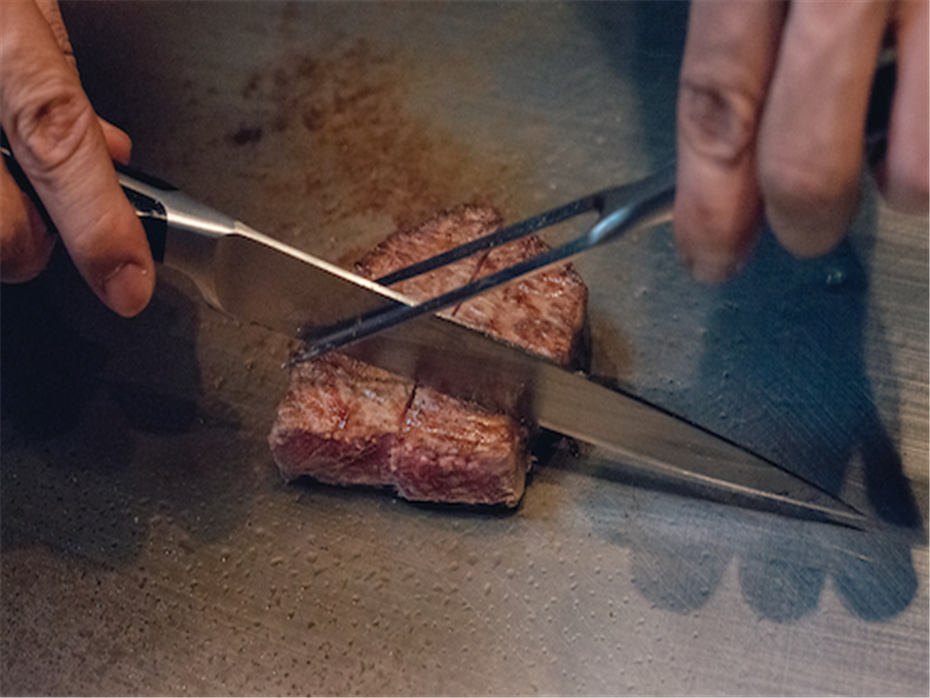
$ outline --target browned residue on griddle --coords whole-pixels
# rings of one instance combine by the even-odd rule
[[[380,50],[363,40],[355,40],[320,55],[289,55],[273,66],[247,77],[240,93],[244,102],[268,105],[266,123],[246,123],[230,136],[231,142],[251,142],[254,133],[277,133],[307,153],[305,170],[287,173],[303,180],[303,195],[312,198],[326,225],[337,231],[345,219],[364,214],[389,215],[397,228],[409,227],[437,212],[464,202],[506,208],[506,197],[499,188],[509,172],[519,166],[513,158],[489,157],[441,128],[409,107],[410,86],[418,79],[413,64],[397,51]]]

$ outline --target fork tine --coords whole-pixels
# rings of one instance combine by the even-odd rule
[[[375,280],[379,284],[389,286],[523,237],[542,229],[552,226],[588,212],[597,212],[603,217],[615,210],[641,199],[646,199],[674,187],[674,166],[667,166],[655,173],[642,179],[585,196],[509,226],[490,234],[402,268]]]
[[[674,195],[674,168],[666,168],[655,175],[625,186],[604,190],[505,229],[480,240],[477,249],[469,250],[470,244],[450,251],[455,260],[572,217],[592,210],[600,213],[600,220],[585,233],[560,246],[488,276],[482,277],[435,298],[416,304],[390,303],[363,316],[354,318],[306,338],[308,346],[291,360],[292,364],[303,362],[426,313],[436,312],[496,287],[568,260],[627,231],[643,225],[652,225],[667,218]],[[427,270],[441,266],[445,263],[440,255],[430,258]],[[416,264],[406,269],[417,273],[406,273],[400,278],[409,278],[423,272],[415,270]],[[392,274],[377,280],[384,286]]]
[[[520,238],[542,229],[556,224],[586,212],[598,210],[598,202],[597,195],[590,195],[542,213],[472,241],[408,266],[376,279],[376,283],[387,286],[409,279],[481,252]]]

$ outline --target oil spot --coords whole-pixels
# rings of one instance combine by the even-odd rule
[[[263,128],[259,126],[253,127],[249,127],[243,126],[233,133],[229,134],[227,139],[230,143],[240,146],[259,142],[263,135]]]

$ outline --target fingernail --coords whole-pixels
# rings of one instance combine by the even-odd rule
[[[134,263],[128,263],[119,267],[105,280],[104,287],[105,301],[109,307],[120,315],[126,317],[134,316],[143,310],[147,304],[152,294],[154,285],[154,279],[145,269]]]

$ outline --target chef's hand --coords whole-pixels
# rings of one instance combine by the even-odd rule
[[[908,212],[926,213],[928,206],[928,93],[930,89],[928,46],[928,4],[926,0],[893,2],[768,1],[700,2],[692,3],[678,102],[678,169],[674,224],[679,251],[697,279],[721,282],[737,270],[752,250],[760,216],[764,214],[782,245],[797,257],[812,257],[828,252],[841,240],[858,208],[865,118],[874,69],[887,32],[897,48],[897,87],[890,120],[887,156],[875,175],[889,205]]]
[[[92,289],[111,309],[124,316],[134,316],[147,305],[154,287],[154,265],[142,226],[118,184],[112,161],[128,162],[132,143],[124,132],[98,118],[82,89],[57,3],[52,0],[0,1],[0,121],[16,158],[44,204],[74,262]],[[44,269],[55,243],[37,212],[3,165],[0,180],[0,281],[21,282],[35,277]]]

